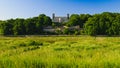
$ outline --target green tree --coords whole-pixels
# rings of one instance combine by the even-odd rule
[[[36,25],[36,30],[37,34],[41,34],[42,31],[43,33],[43,28],[42,23],[38,21],[37,23],[36,21],[35,27]]]
[[[113,35],[120,35],[120,15],[116,16],[116,17],[112,24],[111,28]]]
[[[24,35],[25,33],[25,32],[24,19],[16,19],[14,23],[13,31],[14,35]]]
[[[12,24],[9,23],[4,21],[5,22],[0,23],[0,30],[2,35],[12,35],[13,34],[12,31]]]
[[[68,23],[66,24],[69,26],[75,26],[80,24],[80,19],[78,14],[72,14],[70,18]]]
[[[51,26],[52,24],[52,19],[51,21],[50,17],[46,16],[44,18],[44,23],[42,23],[46,26]]]
[[[25,25],[26,30],[26,34],[31,35],[36,34],[36,27],[34,21],[30,18],[28,19],[26,19],[24,23]]]
[[[93,18],[89,18],[89,19],[86,23],[84,27],[85,31],[86,34],[91,35],[97,35],[98,31],[97,32],[98,26],[98,18],[96,17],[91,17]]]
[[[120,23],[119,19],[120,17],[117,17],[119,14],[118,15],[113,13],[107,12],[105,12],[101,14],[96,14],[92,16],[94,17],[89,18],[85,25],[84,29],[85,29],[86,34],[93,35],[118,35],[120,30],[119,29],[119,24],[120,26],[119,21]]]
[[[80,14],[79,18],[80,16],[80,24],[79,22],[80,28],[84,28],[83,27],[86,21],[88,21],[89,18],[92,17],[90,14]]]

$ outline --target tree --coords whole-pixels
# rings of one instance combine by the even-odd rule
[[[111,29],[113,33],[113,35],[120,35],[120,15],[116,16],[116,17],[112,24]]]
[[[85,29],[84,27],[86,34],[93,35],[119,35],[120,30],[120,26],[119,21],[120,23],[119,17],[120,19],[120,14],[116,15],[118,14],[111,13],[109,12],[105,12],[101,14],[96,14],[92,16],[94,17],[89,18],[85,25]]]
[[[37,34],[41,34],[42,30],[43,32],[43,27],[41,22],[37,21],[39,22],[36,22],[35,27],[36,25],[36,30]]]
[[[16,19],[14,23],[13,31],[14,35],[24,35],[25,33],[25,32],[24,19]]]
[[[79,24],[82,29],[86,21],[88,21],[89,18],[92,17],[90,14],[80,14],[79,18],[80,16],[80,23]]]
[[[44,18],[44,23],[42,23],[46,26],[51,26],[52,24],[52,19],[51,21],[50,17],[46,16]]]
[[[75,26],[80,24],[80,19],[78,14],[72,14],[70,18],[68,23],[66,24],[69,26]]]
[[[86,23],[84,27],[85,31],[86,34],[91,35],[97,35],[98,31],[97,33],[98,25],[98,18],[96,17],[91,17],[93,18],[89,18],[89,19]]]
[[[3,21],[5,22],[0,23],[0,30],[2,35],[12,35],[13,34],[12,29],[12,25],[10,23]]]
[[[36,27],[34,21],[30,18],[28,19],[26,19],[24,23],[25,25],[26,30],[26,34],[31,35],[36,33]]]

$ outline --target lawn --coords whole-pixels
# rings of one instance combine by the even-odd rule
[[[0,37],[0,68],[120,68],[120,37],[98,37],[82,36],[75,36],[73,37]]]

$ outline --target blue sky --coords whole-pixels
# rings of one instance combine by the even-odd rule
[[[71,14],[75,13],[73,14],[88,14],[86,13],[92,14],[106,12],[106,11],[109,12],[120,12],[120,0],[0,0],[0,20],[4,20],[12,18],[27,18],[37,16],[40,14],[46,14],[46,15],[51,17],[52,15],[52,13],[54,13],[59,16],[66,16],[67,13]]]

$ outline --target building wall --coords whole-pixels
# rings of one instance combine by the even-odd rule
[[[52,21],[55,22],[59,22],[60,23],[64,22],[68,22],[69,18],[69,14],[68,13],[66,17],[56,17],[54,13],[53,16]]]

